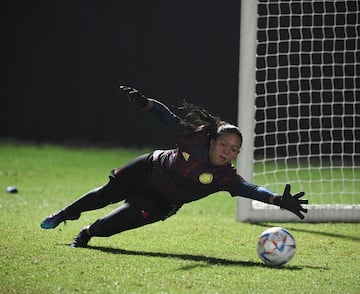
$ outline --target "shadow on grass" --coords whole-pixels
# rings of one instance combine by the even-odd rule
[[[355,241],[360,241],[360,237],[348,236],[341,234],[331,233],[317,230],[313,230],[300,228],[293,227],[286,225],[286,229],[290,230],[291,231],[296,231],[300,232],[313,234],[320,235],[328,237],[340,238],[341,239]],[[284,226],[280,224],[264,223],[257,223],[253,225],[255,225],[267,228],[270,228],[276,226]]]
[[[239,261],[221,258],[211,257],[203,255],[183,254],[167,253],[155,252],[139,251],[120,249],[107,247],[93,246],[88,246],[87,249],[96,250],[108,253],[115,254],[127,255],[140,256],[155,257],[166,258],[172,258],[184,260],[189,261],[201,262],[210,265],[234,266],[249,267],[268,267],[261,262]],[[290,270],[301,270],[305,267],[287,265],[283,267],[274,267],[275,269]],[[327,268],[320,268],[308,266],[305,266],[306,268],[321,269],[323,270]],[[181,269],[186,270],[190,269],[195,266],[189,267],[184,267]]]

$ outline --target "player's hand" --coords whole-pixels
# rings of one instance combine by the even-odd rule
[[[297,215],[300,219],[304,219],[304,215],[301,213],[307,213],[307,209],[302,206],[304,204],[308,204],[308,200],[306,199],[300,199],[301,197],[305,195],[305,193],[304,192],[300,192],[294,195],[291,195],[290,190],[291,187],[290,184],[286,184],[283,194],[284,195],[275,196],[273,200],[273,204],[285,209]]]
[[[139,91],[131,87],[127,86],[121,86],[119,87],[120,91],[121,91],[127,94],[128,99],[131,104],[134,105],[137,110],[146,108],[148,105],[148,99]]]

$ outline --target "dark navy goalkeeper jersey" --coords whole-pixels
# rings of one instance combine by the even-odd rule
[[[233,196],[241,196],[269,203],[269,199],[274,193],[262,187],[249,183],[236,173],[234,166],[230,163],[223,166],[215,166],[211,164],[208,155],[209,151],[210,139],[209,135],[200,133],[184,135],[177,133],[177,148],[172,150],[157,150],[152,153],[151,158],[151,162],[152,166],[149,170],[148,179],[148,185],[158,196],[164,200],[179,206],[186,203],[199,199],[219,191],[227,191]],[[172,113],[166,106],[155,100],[154,105],[150,111],[154,114],[164,123],[175,128],[181,118]]]

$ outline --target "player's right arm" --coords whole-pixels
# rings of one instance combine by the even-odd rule
[[[152,113],[157,117],[165,124],[171,126],[175,126],[179,122],[180,118],[172,112],[170,110],[167,106],[157,100],[148,98],[139,91],[131,87],[125,86],[120,86],[119,89],[127,94],[129,102],[134,105],[136,109],[141,110],[139,109],[144,109],[148,110]]]

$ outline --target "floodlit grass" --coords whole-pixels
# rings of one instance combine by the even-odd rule
[[[260,224],[236,223],[235,218],[235,200],[225,193],[219,193],[185,206],[178,214],[165,221],[107,238],[93,238],[89,248],[69,248],[69,243],[82,227],[111,211],[116,205],[83,214],[80,220],[68,223],[53,230],[41,230],[39,224],[44,217],[60,209],[88,190],[105,182],[109,171],[113,168],[123,164],[142,152],[133,150],[87,148],[75,149],[52,146],[19,146],[4,143],[0,147],[0,251],[0,293],[359,293],[360,257],[360,224],[342,224],[272,223]],[[270,268],[262,264],[255,252],[257,239],[261,232],[269,227],[282,225],[290,230],[296,239],[298,248],[296,254],[290,263],[281,268]],[[19,190],[19,194],[6,194],[5,187],[15,185]]]

